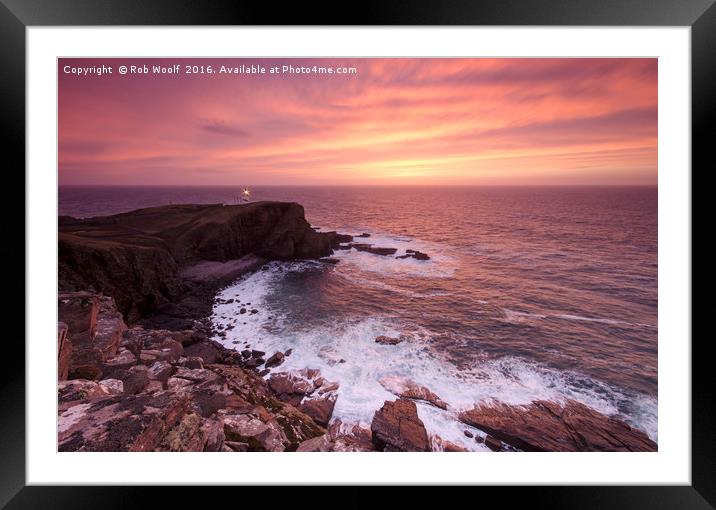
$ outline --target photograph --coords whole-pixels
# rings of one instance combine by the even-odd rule
[[[227,58],[59,57],[57,63],[57,452],[471,452],[659,452],[658,58],[315,57]]]

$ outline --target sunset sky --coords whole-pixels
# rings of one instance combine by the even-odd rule
[[[434,184],[517,185],[540,184],[657,184],[657,59],[141,59],[60,59],[58,66],[59,92],[59,184],[188,185],[327,185]],[[177,64],[243,66],[349,66],[357,68],[356,75],[184,75],[120,75],[118,65]],[[113,65],[113,75],[81,76],[63,73],[64,66],[87,67]]]

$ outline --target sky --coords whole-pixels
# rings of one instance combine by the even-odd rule
[[[60,59],[58,65],[59,122],[58,169],[60,185],[653,185],[657,183],[657,59],[410,59]],[[296,67],[355,68],[355,74],[321,74],[269,73],[271,68]],[[265,74],[218,73],[222,65],[228,68],[253,65],[267,69]],[[71,70],[101,66],[113,67],[112,74],[73,74]],[[180,74],[152,73],[152,65],[169,66],[180,63]],[[185,65],[211,66],[214,73],[184,74]],[[147,66],[150,72],[119,74],[119,65]]]

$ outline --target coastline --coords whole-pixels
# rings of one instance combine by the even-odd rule
[[[210,338],[214,334],[209,323],[217,292],[242,276],[260,269],[267,261],[320,260],[329,263],[334,249],[356,249],[380,257],[395,254],[393,249],[352,242],[354,237],[334,232],[318,233],[306,222],[301,205],[272,202],[261,202],[238,206],[165,206],[100,218],[60,219],[60,320],[67,325],[59,330],[60,375],[71,377],[59,383],[60,419],[60,450],[197,451],[464,451],[463,447],[429,434],[416,409],[416,400],[440,408],[446,405],[434,392],[407,379],[385,383],[397,398],[376,409],[370,428],[330,419],[341,388],[309,367],[289,372],[272,371],[267,380],[267,367],[279,367],[291,351],[268,353],[246,348],[240,352],[225,347]],[[466,427],[465,436],[491,450],[590,451],[656,450],[656,443],[624,423],[568,401],[562,405],[536,403],[531,407],[505,406],[480,406],[460,413],[462,423],[480,430],[476,433]],[[374,341],[388,345],[401,341],[386,336]]]

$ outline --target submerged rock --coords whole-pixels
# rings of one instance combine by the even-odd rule
[[[396,345],[404,341],[404,338],[400,337],[400,338],[385,336],[386,335],[382,335],[375,338],[375,342],[384,345]]]
[[[657,451],[657,445],[643,432],[632,428],[623,421],[604,415],[576,401],[568,400],[563,404],[547,401],[537,401],[525,406],[513,406],[505,404],[478,405],[473,409],[460,413],[459,418],[462,422],[486,432],[490,436],[515,448],[527,451]]]
[[[361,251],[383,256],[392,255],[396,253],[398,249],[394,248],[380,247],[375,247],[371,244],[361,243],[352,243],[350,246],[358,251]]]
[[[386,401],[381,409],[375,412],[371,425],[372,441],[379,451],[427,451],[431,450],[425,426],[418,416],[415,402],[405,399],[399,399],[395,401]]]

